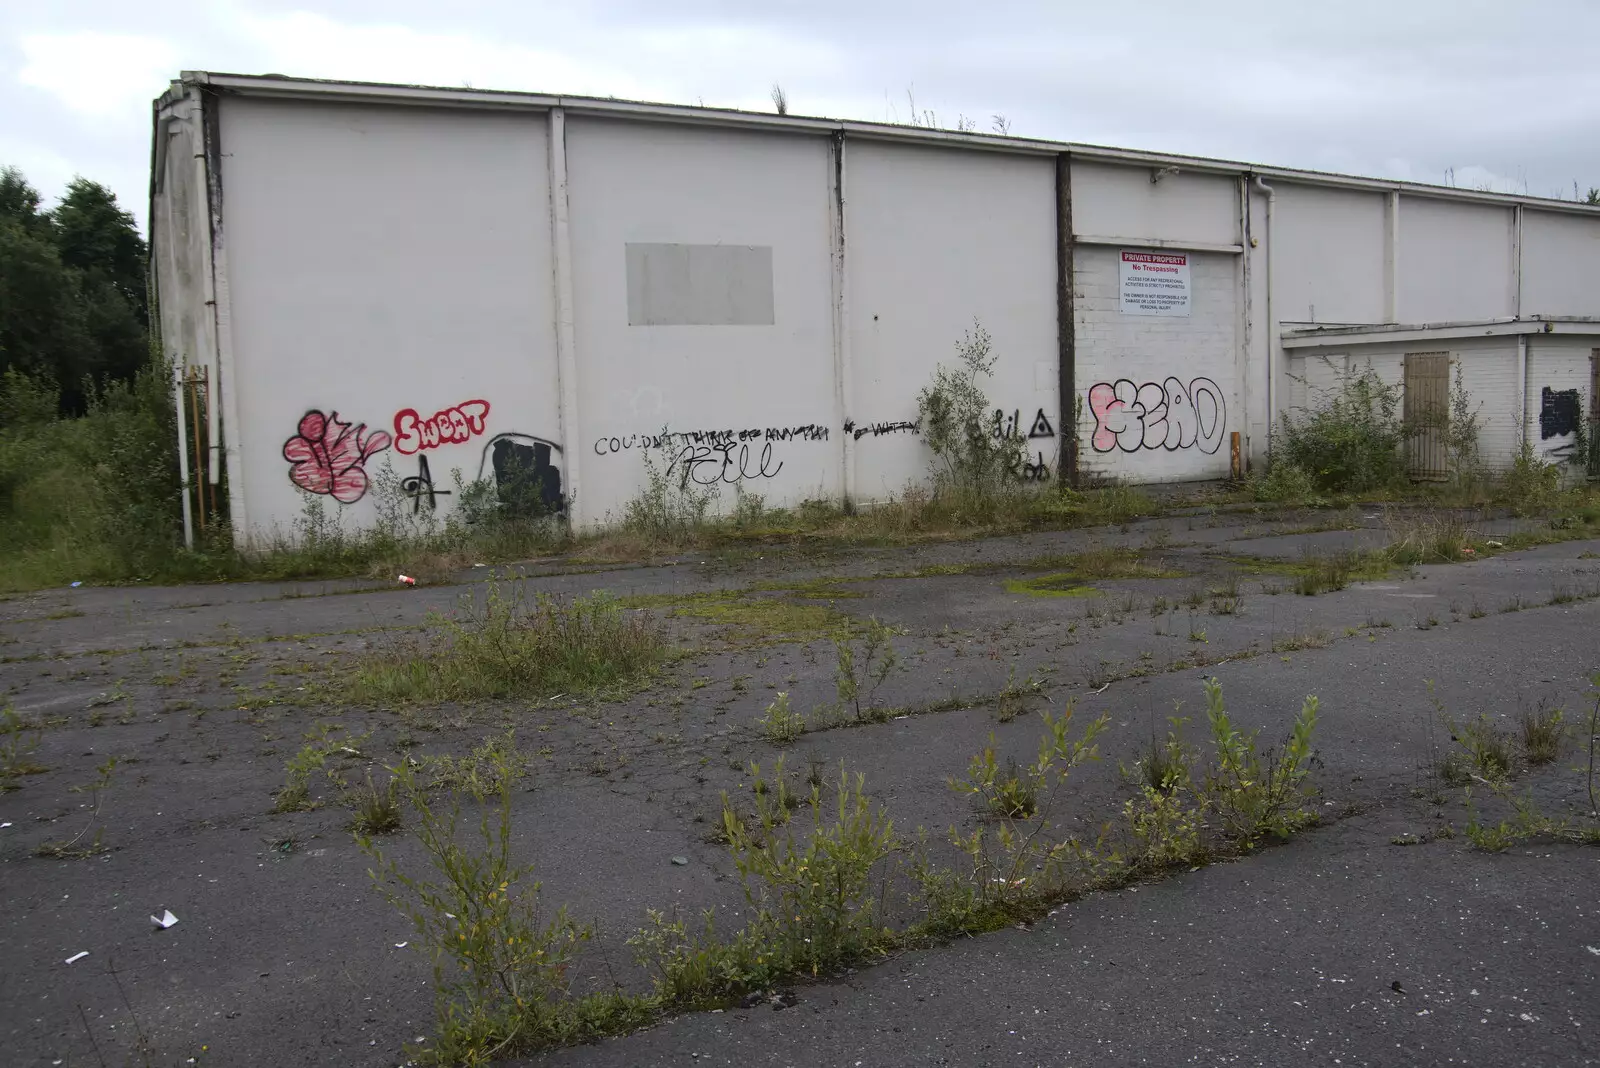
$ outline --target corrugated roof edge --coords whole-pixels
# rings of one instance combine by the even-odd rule
[[[1216,174],[1260,176],[1269,180],[1510,206],[1525,205],[1545,210],[1600,216],[1600,206],[1529,195],[1459,189],[1455,187],[1081,143],[808,116],[784,116],[726,108],[500,90],[300,78],[277,74],[254,75],[184,70],[179,81],[222,91],[259,95],[420,105],[541,110],[560,107],[570,112],[659,121],[796,132],[831,133],[838,131],[860,137],[1031,155],[1055,155],[1064,152],[1074,157],[1135,166],[1174,167]]]

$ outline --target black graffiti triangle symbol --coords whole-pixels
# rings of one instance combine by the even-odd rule
[[[1055,437],[1054,427],[1044,412],[1040,407],[1028,435],[1030,439]]]

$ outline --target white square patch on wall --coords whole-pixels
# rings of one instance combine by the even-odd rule
[[[628,322],[632,326],[769,326],[775,323],[772,247],[759,246],[627,243],[625,248]]]

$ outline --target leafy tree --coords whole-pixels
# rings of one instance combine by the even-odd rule
[[[62,411],[82,414],[95,390],[113,382],[130,382],[147,360],[146,246],[132,218],[105,187],[80,177],[73,180],[55,211],[40,212],[41,197],[16,168],[0,168],[0,372],[17,371],[59,386]]]
[[[61,261],[67,266],[83,271],[88,277],[109,283],[136,311],[141,324],[147,324],[146,273],[147,246],[137,229],[133,216],[118,205],[115,195],[98,183],[79,177],[69,184],[67,192],[52,214]]]
[[[49,216],[39,212],[40,194],[26,180],[16,167],[0,167],[0,218],[20,224],[24,229],[35,233],[49,228]]]

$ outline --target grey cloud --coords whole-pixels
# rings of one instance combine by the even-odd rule
[[[1533,0],[1516,5],[1470,0],[1188,3],[923,2],[912,4],[818,0],[753,4],[745,0],[629,0],[532,4],[506,0],[307,0],[298,4],[236,2],[234,9],[266,15],[310,10],[346,24],[406,26],[422,32],[476,35],[618,67],[677,102],[755,103],[773,80],[784,83],[797,113],[845,109],[850,117],[880,120],[907,116],[906,88],[947,122],[962,112],[985,126],[994,111],[1007,114],[1018,134],[1124,145],[1287,165],[1442,180],[1446,167],[1477,168],[1521,182],[1536,195],[1600,181],[1600,67],[1592,62],[1592,42],[1600,33],[1600,6],[1576,0]],[[139,203],[147,133],[138,116],[114,130],[68,115],[48,94],[15,83],[20,34],[90,29],[171,36],[186,66],[222,68],[262,61],[247,41],[228,38],[225,13],[157,25],[119,0],[79,0],[48,6],[0,37],[0,107],[11,117],[9,140],[48,146],[88,175],[115,173],[120,195]],[[562,91],[530,71],[522,88]]]

